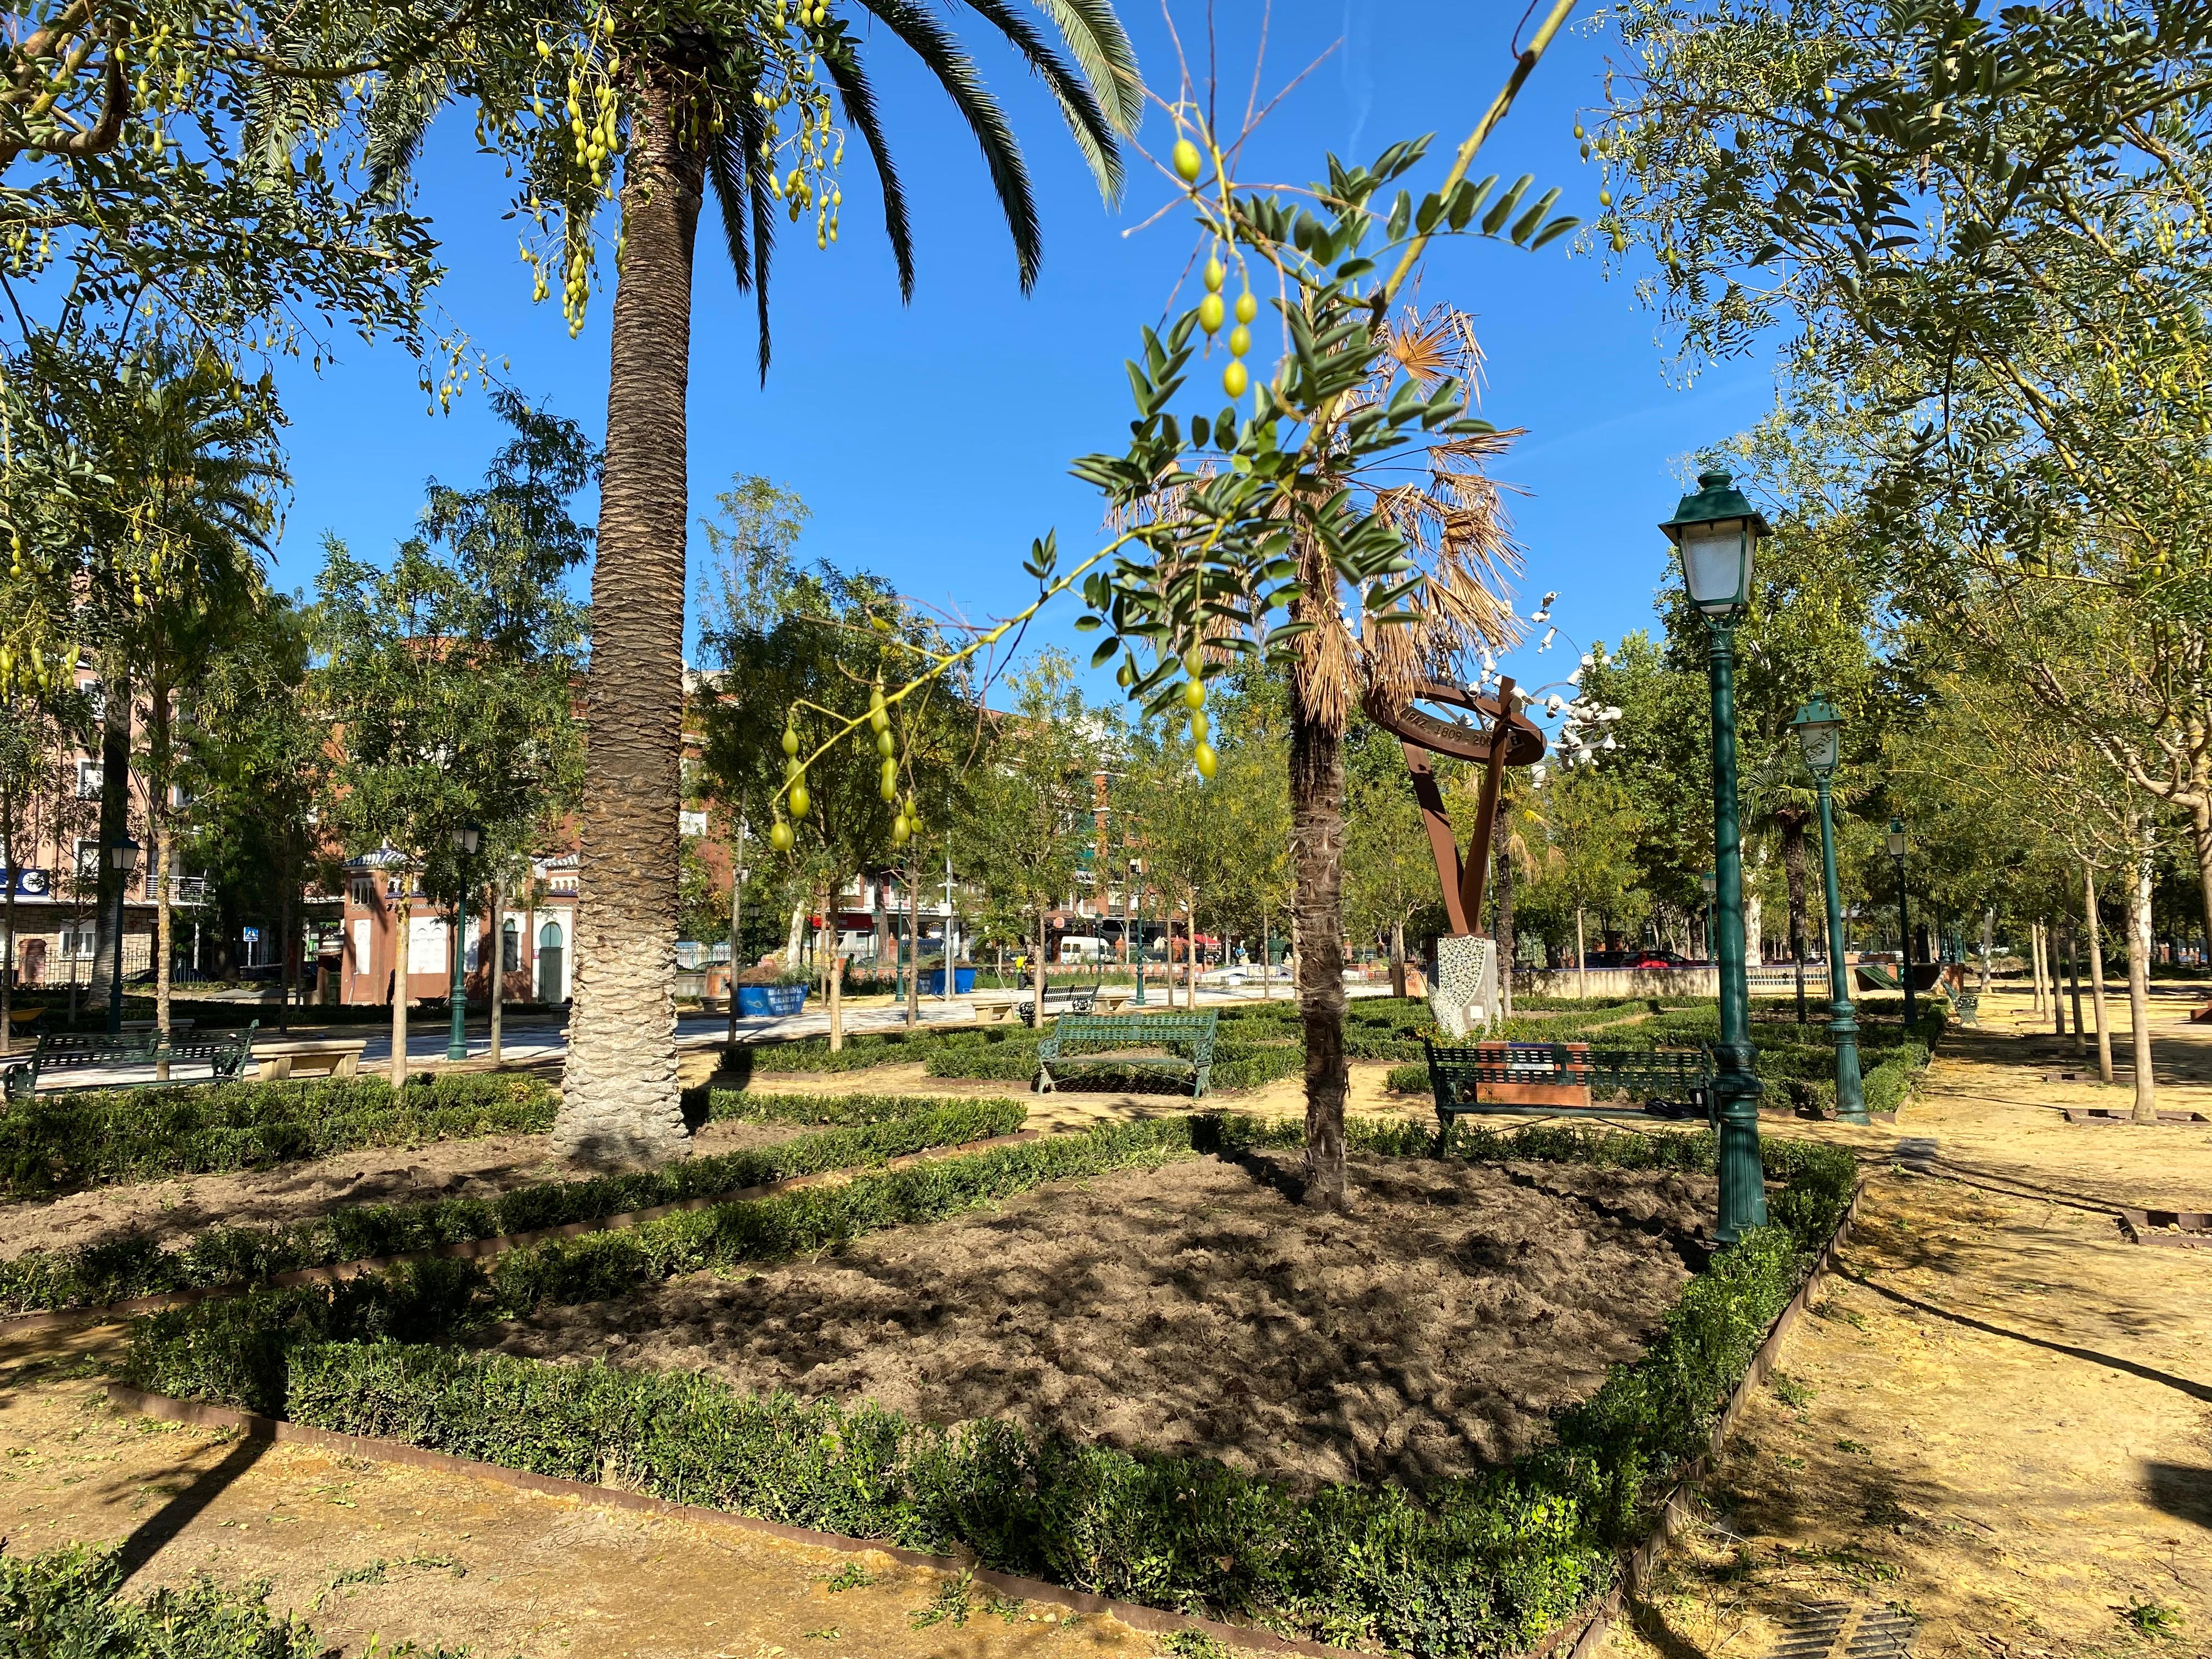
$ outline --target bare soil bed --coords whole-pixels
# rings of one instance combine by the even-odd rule
[[[167,1243],[212,1225],[291,1222],[339,1208],[373,1203],[413,1203],[457,1196],[489,1197],[539,1182],[579,1178],[585,1174],[552,1158],[547,1136],[504,1136],[427,1142],[419,1146],[365,1148],[272,1169],[96,1188],[51,1199],[0,1202],[0,1258],[33,1249],[62,1249],[137,1231]],[[806,1131],[792,1123],[726,1121],[702,1125],[692,1143],[699,1153],[726,1152],[779,1143]]]
[[[530,1356],[703,1370],[746,1389],[872,1400],[920,1419],[948,1423],[992,1415],[1110,1445],[1214,1455],[1240,1468],[1296,1482],[1395,1480],[1413,1486],[1499,1465],[1540,1440],[1552,1410],[1593,1393],[1610,1364],[1634,1358],[1704,1255],[1694,1237],[1716,1201],[1710,1177],[1547,1164],[1482,1165],[1354,1158],[1352,1214],[1322,1215],[1297,1205],[1291,1160],[1201,1158],[1023,1194],[993,1211],[860,1238],[838,1255],[739,1278],[695,1274],[607,1304],[549,1309],[504,1328],[500,1346]]]

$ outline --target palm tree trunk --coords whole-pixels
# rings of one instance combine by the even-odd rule
[[[174,833],[158,793],[153,805],[155,854],[154,863],[156,902],[155,976],[156,1025],[161,1037],[155,1076],[165,1080],[168,1077],[167,1044],[172,1028],[172,983],[171,963],[173,920],[171,873]]]
[[[1310,708],[1304,690],[1294,683],[1291,694],[1289,785],[1297,941],[1297,981],[1305,1043],[1305,1203],[1316,1208],[1341,1209],[1345,1205],[1344,1109],[1348,1088],[1348,1071],[1343,1036],[1341,879],[1345,781],[1341,732]]]
[[[1407,974],[1404,939],[1404,923],[1402,918],[1393,918],[1390,934],[1390,972],[1393,997],[1402,1000],[1407,996]]]
[[[2091,988],[2100,1082],[2109,1085],[2115,1081],[2107,1007],[2103,954],[2094,867],[2084,860],[2084,907],[2091,974]]]
[[[88,997],[95,1006],[105,1002],[118,957],[123,877],[112,865],[109,851],[127,838],[129,828],[128,793],[133,694],[128,669],[111,659],[104,685],[104,709],[101,743],[101,779],[94,924],[94,957],[88,976]]]
[[[4,911],[4,920],[0,920],[0,932],[4,932],[4,957],[0,957],[0,1056],[12,1053],[13,992],[17,961],[15,919],[16,890],[15,830],[13,788],[6,779],[0,777],[0,848],[4,848],[5,894],[0,897],[0,911]]]
[[[407,1018],[411,875],[404,866],[399,877],[400,891],[394,908],[395,926],[392,996],[390,1084],[395,1093],[404,1089],[407,1076]]]
[[[2132,1122],[2154,1126],[2158,1121],[2149,1018],[2148,979],[2153,934],[2153,856],[2149,830],[2144,826],[2134,856],[2130,893],[2128,946],[2128,983],[2131,1024],[2131,1045],[2134,1075]]]
[[[1035,956],[1032,974],[1032,1028],[1041,1031],[1044,1023],[1048,978],[1045,960],[1045,947],[1048,932],[1045,907],[1040,903],[1037,913]],[[1172,1007],[1172,988],[1170,984],[1170,1007]]]
[[[689,1141],[678,1092],[674,989],[678,878],[679,775],[687,511],[686,416],[693,249],[702,185],[699,159],[679,136],[684,119],[674,72],[647,56],[639,62],[622,207],[624,235],[613,310],[607,430],[592,602],[592,633],[584,783],[572,1014],[555,1146],[568,1158],[630,1164],[680,1153]]]

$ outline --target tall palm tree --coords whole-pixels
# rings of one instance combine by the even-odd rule
[[[455,33],[451,48],[395,72],[376,101],[370,156],[388,179],[404,172],[434,111],[451,95],[476,98],[481,132],[522,155],[533,179],[529,210],[565,215],[571,329],[589,268],[588,218],[622,160],[608,419],[594,576],[574,996],[556,1144],[587,1162],[624,1162],[666,1156],[684,1145],[674,1038],[683,623],[686,561],[686,406],[695,236],[708,184],[712,184],[733,276],[756,299],[763,376],[769,363],[768,291],[776,211],[814,210],[818,242],[834,236],[839,195],[823,171],[831,151],[830,94],[875,167],[902,297],[911,297],[914,265],[907,205],[850,15],[871,20],[932,73],[978,143],[1013,241],[1020,288],[1031,289],[1041,257],[1040,232],[1027,169],[1006,118],[938,13],[915,0],[781,1],[694,0],[667,8],[573,3],[556,19],[495,7]],[[1007,0],[966,0],[975,15],[1012,47],[1054,100],[1103,193],[1115,196],[1122,177],[1115,133],[1133,131],[1142,109],[1133,52],[1109,0],[1037,0],[1076,60],[1073,70]],[[800,126],[787,150],[778,111],[796,106]]]

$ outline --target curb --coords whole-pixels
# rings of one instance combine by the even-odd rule
[[[422,1250],[292,1270],[263,1279],[239,1281],[134,1298],[100,1306],[27,1313],[0,1317],[0,1335],[113,1321],[246,1293],[252,1290],[339,1282],[368,1273],[442,1258],[484,1258],[549,1240],[631,1228],[673,1213],[760,1199],[803,1188],[830,1184],[947,1158],[985,1152],[1040,1139],[1042,1131],[1025,1129],[1012,1134],[900,1155],[882,1164],[849,1166],[728,1192],[544,1228],[459,1241]]]
[[[1688,1521],[1692,1500],[1711,1462],[1720,1455],[1729,1434],[1749,1402],[1753,1389],[1771,1374],[1795,1327],[1807,1313],[1824,1282],[1832,1273],[1860,1210],[1868,1184],[1862,1177],[1838,1225],[1820,1251],[1810,1273],[1775,1321],[1715,1424],[1706,1452],[1685,1468],[1662,1504],[1652,1530],[1643,1541],[1622,1558],[1620,1577],[1578,1631],[1571,1624],[1532,1650],[1528,1659],[1595,1659],[1629,1597],[1641,1595],[1664,1552]]]
[[[441,1453],[400,1442],[323,1430],[224,1407],[143,1392],[118,1382],[106,1385],[110,1404],[148,1417],[198,1426],[233,1430],[248,1438],[313,1447],[363,1459],[483,1480],[500,1485],[650,1515],[734,1528],[790,1542],[847,1553],[878,1552],[902,1564],[954,1575],[970,1573],[973,1581],[1018,1599],[1060,1605],[1086,1614],[1109,1614],[1135,1628],[1158,1633],[1194,1630],[1243,1649],[1328,1659],[1374,1659],[1374,1656],[1267,1631],[1167,1612],[980,1567],[954,1557],[928,1554],[890,1544],[796,1528],[719,1509],[691,1505],[591,1483],[550,1477]]]

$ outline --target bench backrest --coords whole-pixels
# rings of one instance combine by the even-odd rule
[[[132,1033],[113,1037],[103,1033],[48,1032],[40,1035],[33,1057],[41,1069],[63,1069],[150,1057],[158,1040],[158,1033]]]
[[[1057,1019],[1050,1039],[1063,1054],[1070,1044],[1106,1047],[1150,1045],[1175,1048],[1190,1047],[1194,1061],[1209,1064],[1219,1019],[1217,1012],[1192,1014],[1068,1014]]]

